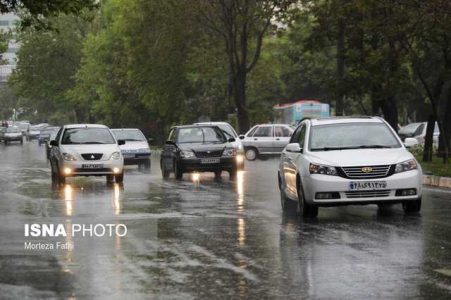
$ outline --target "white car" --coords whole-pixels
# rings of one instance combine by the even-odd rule
[[[407,146],[412,147],[418,144],[424,144],[426,135],[427,126],[427,122],[420,123],[411,123],[401,128],[398,133],[401,139]],[[433,138],[433,143],[438,146],[438,143],[440,132],[437,122],[436,122],[434,127]],[[417,140],[417,142],[414,141],[413,138]]]
[[[244,147],[246,159],[252,161],[263,155],[280,154],[289,141],[290,137],[293,132],[293,128],[286,124],[262,124],[260,125],[256,125],[249,130],[246,134],[240,136]]]
[[[236,159],[238,164],[238,170],[243,170],[244,168],[244,148],[242,142],[239,137],[235,130],[229,123],[225,122],[201,122],[193,124],[196,125],[210,125],[219,127],[223,132],[227,138],[234,138],[235,140],[236,141],[229,143],[236,149],[237,153]]]
[[[146,169],[150,169],[151,163],[150,159],[151,153],[149,145],[143,133],[139,129],[135,128],[125,128],[121,129],[111,129],[116,138],[117,139],[126,141],[126,144],[120,146],[121,151],[124,158],[125,165],[137,165]]]
[[[66,177],[79,176],[106,176],[108,181],[114,180],[118,183],[123,182],[123,175],[124,159],[118,146],[125,144],[125,141],[116,139],[108,127],[103,125],[91,124],[75,124],[73,125],[66,125],[59,130],[54,140],[50,140],[50,161],[52,177],[52,181],[58,183],[64,183]]]
[[[376,117],[364,117],[360,118],[305,119],[297,128],[293,134],[289,143],[281,154],[278,176],[282,208],[288,210],[296,207],[304,217],[317,217],[319,206],[330,206],[352,204],[377,204],[381,206],[396,203],[402,203],[405,212],[419,212],[421,207],[422,185],[422,171],[420,165],[402,143],[396,133],[383,119]]]

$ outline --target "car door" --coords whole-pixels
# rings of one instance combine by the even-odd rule
[[[292,128],[291,130],[288,126],[275,126],[274,129],[274,133],[273,152],[277,152],[278,153],[282,152],[286,145],[289,143],[292,132]]]
[[[272,153],[274,149],[273,146],[274,137],[273,134],[273,126],[271,125],[262,125],[257,128],[251,138],[252,140],[252,144],[256,146],[260,154],[261,153]]]
[[[296,177],[298,172],[297,167],[297,163],[302,153],[298,152],[290,152],[284,149],[281,155],[281,174],[283,182],[283,187],[285,191],[286,195],[293,199],[297,199],[297,188]],[[296,130],[293,134],[288,143],[299,143],[300,147],[303,148],[305,140],[306,130],[306,126],[303,122]]]
[[[174,160],[174,156],[176,151],[176,145],[175,147],[176,139],[176,132],[177,132],[176,128],[172,128],[170,132],[167,141],[163,147],[162,153],[161,156],[161,160],[162,164],[164,164],[167,170],[171,170],[174,168],[173,164]]]

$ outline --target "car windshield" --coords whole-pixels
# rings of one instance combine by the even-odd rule
[[[64,132],[62,139],[61,144],[115,144],[115,140],[110,132],[107,128],[67,128]]]
[[[126,130],[112,130],[112,131],[116,138],[117,139],[129,141],[146,141],[145,137],[144,136],[140,130],[136,129],[128,129]]]
[[[311,127],[309,149],[312,151],[320,151],[337,150],[375,148],[397,148],[402,147],[390,129],[385,124],[379,123],[348,123],[346,124],[340,124],[313,126]]]
[[[226,139],[222,130],[217,127],[191,127],[189,128],[179,128],[177,135],[177,142],[180,143],[225,143]]]
[[[21,132],[19,128],[15,127],[9,127],[6,129],[6,133],[19,133]]]

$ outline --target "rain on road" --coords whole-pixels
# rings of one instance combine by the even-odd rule
[[[318,219],[302,221],[295,215],[285,215],[281,212],[276,178],[277,158],[246,163],[246,171],[239,174],[236,182],[230,182],[225,172],[221,180],[215,180],[213,174],[185,175],[182,181],[161,179],[158,153],[153,154],[151,173],[147,174],[134,167],[127,168],[123,185],[107,185],[104,178],[73,178],[62,187],[52,188],[49,169],[43,149],[34,142],[0,147],[0,298],[115,298],[132,297],[174,299],[207,298],[279,298],[360,299],[451,298],[451,191],[425,188],[421,215],[406,216],[398,206],[381,212],[374,206],[321,208]],[[124,224],[129,228],[125,237],[59,237],[51,239],[74,244],[74,250],[24,251],[24,225],[32,223],[77,224]]]

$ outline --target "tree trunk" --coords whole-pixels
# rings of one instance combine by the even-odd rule
[[[235,75],[233,92],[234,94],[234,99],[237,110],[237,114],[238,124],[239,133],[242,134],[246,133],[250,129],[250,124],[248,112],[246,106],[246,79],[247,75],[245,70],[241,70]]]
[[[341,20],[338,21],[337,45],[337,53],[336,57],[337,63],[337,68],[336,73],[337,71],[336,104],[336,116],[343,116],[344,112],[344,90],[343,86],[344,82],[344,64],[345,56],[344,52],[345,52],[344,46],[345,34],[345,29],[344,22]]]
[[[385,98],[385,100],[382,105],[382,109],[385,120],[389,123],[396,132],[398,132],[398,112],[396,100],[394,96],[390,95]]]
[[[427,127],[424,146],[423,155],[423,162],[428,162],[432,161],[433,151],[433,134],[436,120],[434,116],[434,114],[431,114],[428,119]]]

